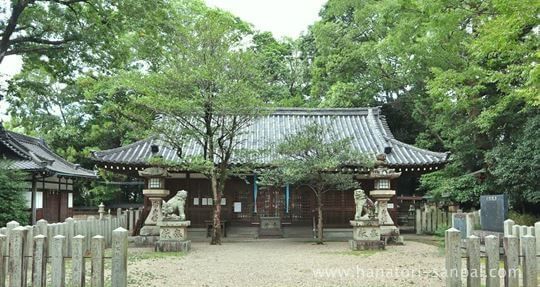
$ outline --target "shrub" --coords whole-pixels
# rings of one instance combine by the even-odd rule
[[[526,214],[519,213],[515,211],[510,211],[509,214],[509,218],[513,220],[514,221],[516,225],[534,226],[535,222],[536,222],[540,221],[540,218],[537,217],[531,214],[524,213]]]
[[[441,226],[440,226],[435,230],[433,234],[438,237],[444,237],[445,235],[445,231],[449,229],[449,226],[447,225],[443,225]]]
[[[24,197],[24,192],[27,190],[24,182],[24,173],[10,168],[11,163],[6,161],[0,161],[0,226],[4,226],[8,222],[14,220],[24,225],[28,222],[29,216],[27,209],[26,201]]]

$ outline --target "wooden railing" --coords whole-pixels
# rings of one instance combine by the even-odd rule
[[[110,286],[117,287],[127,286],[127,263],[128,231],[120,226],[124,225],[123,218],[105,219],[99,220],[92,218],[80,222],[69,218],[63,223],[48,224],[45,220],[41,220],[34,226],[21,226],[16,222],[9,222],[6,228],[2,228],[0,235],[0,286],[6,286],[15,287],[32,286],[36,287],[45,286],[84,286],[88,278],[92,286],[105,286],[104,273],[105,248],[112,247],[111,279]],[[91,262],[91,274],[87,277],[85,273],[85,265],[88,258]],[[71,261],[71,267],[66,277],[66,259]],[[50,265],[49,270],[46,265]]]

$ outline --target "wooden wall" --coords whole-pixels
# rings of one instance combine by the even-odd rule
[[[68,206],[69,194],[73,194],[73,180],[68,178],[60,178],[56,176],[51,176],[49,177],[38,177],[36,182],[37,192],[41,194],[41,208],[36,208],[36,220],[45,219],[49,222],[53,223],[56,222],[62,222],[67,218],[73,216],[73,206]],[[32,177],[29,175],[25,181],[27,185],[27,199],[31,200],[32,181]],[[31,207],[29,203],[27,207]]]
[[[246,179],[238,178],[233,178],[227,181],[224,194],[225,200],[222,205],[222,219],[237,225],[251,225],[259,222],[259,216],[278,216],[282,217],[282,222],[300,226],[311,226],[316,213],[316,202],[313,192],[306,187],[297,187],[291,186],[289,190],[289,207],[287,213],[285,188],[269,187],[258,187],[256,209],[254,204],[253,183],[253,177],[249,175]],[[212,204],[207,201],[212,198],[209,180],[200,177],[194,178],[189,176],[185,178],[177,178],[167,179],[165,187],[171,191],[169,198],[175,195],[177,191],[183,189],[188,191],[188,199],[186,205],[186,215],[194,227],[206,227],[205,221],[210,221],[213,213]],[[352,190],[343,192],[327,192],[323,199],[323,213],[324,221],[327,227],[350,227],[349,221],[354,218],[355,206]],[[373,189],[373,180],[364,180],[361,187],[367,192]],[[234,202],[239,202],[241,206],[241,212],[234,212]],[[390,214],[395,220],[396,213],[390,210]]]

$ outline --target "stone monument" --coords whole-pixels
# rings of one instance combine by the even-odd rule
[[[384,249],[385,245],[385,242],[381,240],[381,237],[379,221],[376,215],[375,206],[371,200],[367,197],[362,189],[358,189],[354,191],[354,196],[356,207],[355,219],[350,221],[350,223],[353,227],[353,239],[349,240],[350,248],[354,250]]]
[[[184,210],[187,197],[187,191],[181,189],[177,194],[168,201],[162,204],[162,217],[157,225],[159,228],[159,241],[155,243],[155,251],[168,252],[189,251],[191,243],[187,236],[187,228],[190,224],[190,221],[187,221]]]
[[[165,178],[169,176],[166,169],[158,167],[153,167],[140,171],[139,170],[139,175],[144,178],[147,184],[147,188],[143,190],[143,195],[151,202],[151,208],[141,229],[137,241],[137,245],[151,245],[159,239],[160,231],[157,223],[161,220],[162,212],[162,200],[170,194],[169,190],[165,189]]]
[[[508,213],[509,207],[508,200],[508,196],[504,194],[500,194],[498,195],[483,195],[480,197],[481,213],[480,212],[481,217],[480,221],[482,230],[502,233],[504,230],[504,221],[508,219]]]
[[[375,204],[375,208],[380,225],[381,235],[386,242],[391,242],[400,244],[403,243],[403,239],[400,235],[399,228],[396,226],[388,212],[388,202],[396,193],[396,191],[391,189],[391,179],[397,178],[402,174],[392,169],[388,168],[386,162],[386,154],[379,154],[376,158],[375,168],[370,172],[370,178],[374,179],[375,185],[375,189],[370,192],[370,195],[376,200]]]

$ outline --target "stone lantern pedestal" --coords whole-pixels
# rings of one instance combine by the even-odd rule
[[[370,176],[374,181],[375,189],[370,192],[370,196],[376,200],[377,217],[379,222],[380,228],[381,236],[386,243],[390,242],[399,244],[403,244],[403,239],[398,228],[393,221],[388,211],[388,202],[397,192],[391,188],[391,180],[399,177],[401,173],[387,167],[386,158],[386,154],[379,154],[376,158],[375,168],[370,172]]]
[[[164,252],[188,252],[191,246],[191,242],[188,238],[188,234],[187,227],[190,226],[190,221],[170,220],[164,220],[158,223],[159,231],[159,241],[156,242],[155,247],[155,251]]]
[[[159,228],[156,224],[161,220],[162,214],[162,203],[165,197],[166,197],[170,194],[170,190],[158,189],[143,189],[143,195],[149,199],[151,203],[151,209],[148,215],[140,232],[140,236],[159,236],[160,232]]]
[[[376,208],[378,211],[377,217],[380,227],[380,233],[382,237],[386,242],[391,241],[395,243],[403,243],[403,240],[400,234],[399,228],[396,226],[388,212],[388,201],[395,195],[396,191],[394,190],[374,190],[370,192],[370,196],[374,198],[377,204]]]
[[[370,250],[385,249],[385,242],[381,240],[381,233],[378,218],[373,219],[357,220],[351,220],[350,223],[353,228],[353,239],[349,241],[350,248],[353,250]]]
[[[169,189],[165,189],[165,179],[168,177],[168,173],[166,169],[158,167],[153,167],[140,171],[139,170],[139,175],[144,178],[147,184],[146,189],[143,189],[143,195],[151,202],[150,210],[139,233],[139,235],[136,239],[136,245],[142,246],[153,245],[159,239],[160,231],[157,223],[161,221],[162,217],[162,202],[170,193]]]

